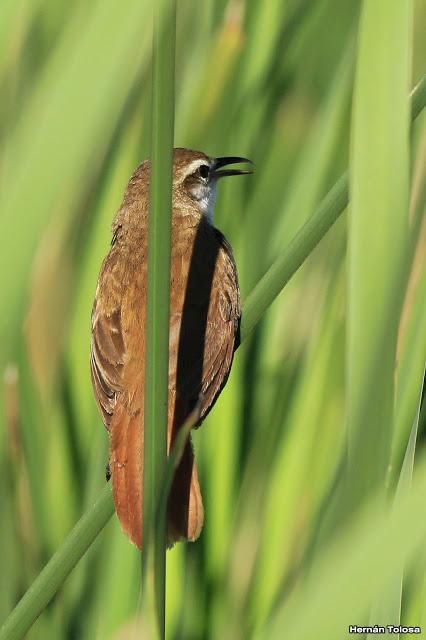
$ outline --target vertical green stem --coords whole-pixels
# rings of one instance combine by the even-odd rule
[[[19,640],[24,637],[32,625],[57,592],[63,583],[94,541],[96,537],[112,516],[114,508],[110,485],[106,485],[97,500],[85,514],[79,520],[57,551],[46,565],[8,617],[0,629],[0,640]]]
[[[165,613],[166,527],[165,518],[155,519],[155,513],[160,497],[162,480],[167,459],[167,416],[168,394],[170,272],[173,143],[174,125],[174,68],[176,9],[174,0],[164,0],[154,5],[151,166],[149,227],[148,236],[148,277],[146,331],[146,360],[144,417],[143,538],[144,542],[143,567],[148,557],[153,557],[154,577],[154,597],[158,626],[158,637],[163,638],[165,633]]]
[[[348,347],[347,352],[348,394],[347,398],[349,485],[352,496],[351,504],[359,502],[365,495],[378,487],[384,488],[393,430],[393,410],[396,343],[401,301],[401,281],[408,248],[409,142],[410,106],[408,97],[412,41],[411,31],[412,11],[411,2],[378,0],[372,3],[364,1],[360,27],[360,36],[355,87],[350,179],[351,207],[349,220],[348,319]]]

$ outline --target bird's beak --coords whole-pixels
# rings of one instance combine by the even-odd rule
[[[233,164],[247,163],[252,165],[251,160],[241,157],[220,157],[215,159],[212,168],[212,176],[216,179],[226,176],[240,175],[244,175],[253,173],[253,169],[227,169],[220,171],[219,168]]]

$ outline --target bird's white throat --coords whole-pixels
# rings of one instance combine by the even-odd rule
[[[213,224],[214,207],[216,200],[216,180],[212,180],[204,184],[197,184],[191,191],[192,196],[197,203],[201,213],[206,216],[210,223]]]

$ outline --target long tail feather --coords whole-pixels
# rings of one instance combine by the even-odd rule
[[[120,398],[116,405],[111,423],[110,469],[112,478],[113,494],[116,512],[123,530],[133,543],[141,550],[142,544],[142,524],[143,496],[141,492],[143,471],[143,413],[141,409],[134,412]],[[175,473],[168,501],[168,544],[170,545],[181,539],[195,540],[199,535],[203,526],[204,513],[195,460],[190,439],[188,441],[181,460]],[[175,412],[174,402],[170,402],[169,437],[169,445],[176,428],[182,423],[182,411]]]

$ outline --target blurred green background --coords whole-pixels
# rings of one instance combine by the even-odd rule
[[[206,514],[204,531],[196,544],[178,544],[167,555],[167,635],[173,639],[242,639],[258,637],[344,638],[349,624],[366,624],[373,603],[373,624],[398,618],[402,569],[390,562],[402,546],[410,557],[404,575],[401,619],[404,624],[426,625],[426,514],[417,510],[425,484],[415,483],[415,501],[394,510],[402,517],[394,526],[376,514],[360,517],[353,506],[376,494],[376,469],[387,469],[387,488],[393,496],[411,432],[421,459],[426,415],[416,421],[426,350],[426,288],[424,214],[426,171],[426,115],[420,115],[409,133],[407,93],[426,71],[426,3],[415,0],[404,32],[402,1],[377,2],[387,15],[363,6],[360,0],[205,0],[199,3],[178,2],[175,145],[200,149],[211,155],[243,155],[255,161],[254,177],[221,182],[215,219],[235,250],[243,301],[278,254],[282,252],[349,164],[355,223],[348,224],[345,213],[319,245],[236,354],[231,377],[214,410],[194,437]],[[2,392],[0,443],[1,564],[0,579],[0,621],[7,614],[103,486],[109,444],[92,396],[89,368],[90,314],[99,268],[110,243],[110,225],[132,171],[150,152],[151,36],[150,1],[1,0],[0,7],[0,141],[1,271],[0,356]],[[113,518],[29,633],[28,639],[150,638],[140,618],[140,558]],[[353,445],[348,464],[351,490],[345,490],[346,430]],[[375,189],[376,161],[389,191]],[[408,448],[404,479],[409,478],[413,452]],[[377,133],[384,147],[373,144]]]

